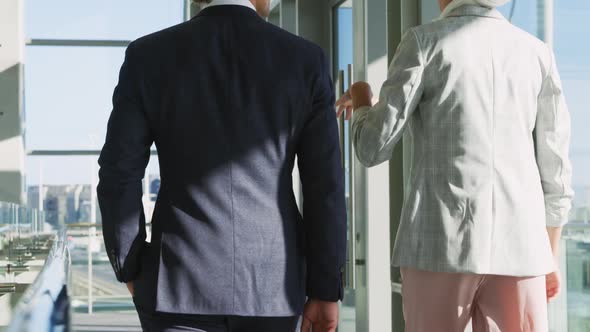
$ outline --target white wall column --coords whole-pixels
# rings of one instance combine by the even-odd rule
[[[24,55],[23,0],[1,0],[0,5],[0,201],[12,202],[18,204],[24,204],[26,200],[24,185],[24,161],[25,155],[24,151],[23,94],[23,63]]]

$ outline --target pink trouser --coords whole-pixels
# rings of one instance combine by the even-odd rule
[[[430,272],[406,268],[402,268],[404,317],[406,321],[406,332],[463,332],[472,318],[473,332],[493,331],[510,332],[548,332],[547,303],[545,277],[513,277],[505,276]]]

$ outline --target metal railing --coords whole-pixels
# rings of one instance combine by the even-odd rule
[[[7,331],[11,332],[32,331],[30,332],[49,331],[70,331],[70,307],[67,286],[69,281],[70,267],[70,257],[66,241],[65,230],[61,230],[56,235],[53,244],[42,269],[33,283],[28,287],[16,306],[11,323]]]

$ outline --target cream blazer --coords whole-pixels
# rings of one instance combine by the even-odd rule
[[[368,167],[390,160],[394,146],[405,131],[408,135],[412,149],[404,206],[393,255],[393,265],[431,271],[526,276],[538,276],[554,271],[554,265],[545,226],[563,226],[567,221],[573,195],[571,184],[571,166],[568,154],[570,135],[570,119],[553,53],[546,44],[509,23],[497,10],[472,5],[458,8],[440,20],[411,29],[405,35],[391,65],[388,78],[381,90],[379,104],[356,110],[353,120],[353,139],[359,160]]]

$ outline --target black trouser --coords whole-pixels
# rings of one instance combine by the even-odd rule
[[[158,313],[151,314],[138,310],[140,320],[143,331],[148,332],[173,332],[180,331],[207,332],[293,332],[296,330],[299,317],[253,317],[231,316],[193,315]]]

